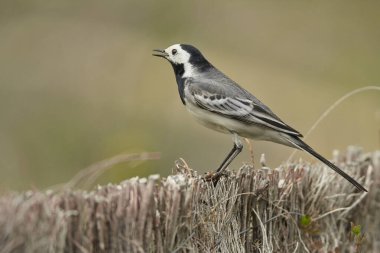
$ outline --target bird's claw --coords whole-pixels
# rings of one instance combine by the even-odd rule
[[[204,180],[207,182],[212,182],[215,187],[222,176],[227,176],[228,174],[224,172],[209,172],[204,176]]]

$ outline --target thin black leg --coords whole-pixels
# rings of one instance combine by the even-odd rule
[[[243,148],[243,146],[240,140],[238,135],[235,133],[231,133],[234,134],[234,143],[233,147],[214,174],[212,175],[206,176],[206,181],[212,181],[214,185],[215,186],[223,174],[223,172],[237,156],[242,150]]]
[[[242,151],[243,147],[240,143],[234,143],[234,145],[232,149],[224,160],[220,166],[217,170],[215,174],[214,174],[211,179],[213,182],[213,184],[215,187],[218,182],[223,173],[223,172],[240,152]]]
[[[230,164],[237,156],[241,151],[242,151],[243,147],[242,145],[237,145],[235,142],[234,145],[232,149],[225,159],[224,160],[218,169],[217,168],[216,174],[221,174]]]
[[[225,166],[225,165],[230,158],[231,157],[233,156],[237,149],[237,145],[234,143],[233,147],[226,157],[225,158],[219,167],[216,171],[217,172],[219,172],[225,169],[231,162],[228,163],[227,166]]]

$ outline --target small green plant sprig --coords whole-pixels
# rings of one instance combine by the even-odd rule
[[[355,225],[352,221],[351,224],[350,236],[349,234],[350,241],[354,242],[355,248],[355,252],[359,253],[362,245],[365,240],[365,235],[362,230],[362,228],[360,224]]]

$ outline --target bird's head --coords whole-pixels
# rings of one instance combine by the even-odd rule
[[[164,58],[170,62],[175,70],[179,67],[184,69],[185,75],[189,75],[195,70],[201,71],[205,69],[205,67],[211,66],[209,62],[205,58],[199,50],[193,46],[185,44],[175,44],[165,49],[155,49],[153,55],[155,56]]]

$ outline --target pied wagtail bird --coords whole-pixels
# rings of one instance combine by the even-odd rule
[[[331,168],[360,190],[367,191],[363,186],[335,165],[322,156],[300,139],[303,136],[296,130],[285,123],[277,116],[264,104],[254,96],[216,68],[206,59],[198,49],[193,46],[184,44],[175,44],[163,50],[159,49],[155,49],[153,55],[164,58],[169,61],[174,70],[180,98],[182,102],[190,113],[202,124],[217,131],[233,135],[234,143],[233,147],[212,178],[215,183],[226,168],[241,151],[243,146],[239,136],[259,140],[270,141],[306,151],[313,156]]]

